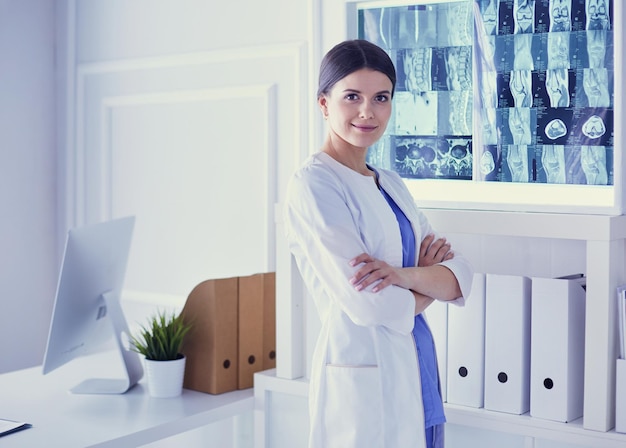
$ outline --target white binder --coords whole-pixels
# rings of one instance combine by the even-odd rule
[[[485,359],[485,386],[484,409],[520,415],[529,411],[530,403],[530,344],[531,282],[529,277],[505,275],[486,274]]]
[[[562,422],[570,422],[583,416],[585,327],[585,301],[584,276],[576,279],[566,278],[532,278],[531,347],[531,390],[530,413],[532,417]]]
[[[447,380],[446,376],[447,371],[448,347],[448,309],[449,305],[444,302],[436,301],[426,309],[424,313],[434,339],[440,378],[442,401],[447,402]]]
[[[448,315],[448,403],[479,408],[483,407],[484,397],[485,328],[485,274],[477,273],[474,276],[471,292],[464,307],[449,306]]]

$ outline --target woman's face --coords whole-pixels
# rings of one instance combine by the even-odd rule
[[[392,82],[385,74],[369,69],[360,69],[343,78],[334,85],[330,92],[320,97],[318,101],[320,107],[329,124],[331,137],[337,137],[349,145],[360,148],[366,148],[372,145],[383,135],[391,114],[392,108],[391,96],[392,88]]]

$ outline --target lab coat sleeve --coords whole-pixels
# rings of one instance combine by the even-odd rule
[[[454,259],[439,263],[450,269],[457,279],[462,295],[454,300],[446,301],[446,303],[461,306],[465,305],[466,298],[470,295],[473,277],[473,270],[469,262],[461,255],[455,253]]]
[[[471,264],[461,253],[455,252],[453,259],[441,262],[440,264],[448,268],[455,275],[461,291],[461,296],[453,300],[447,301],[445,303],[461,306],[465,306],[465,298],[469,297],[472,284],[474,271]],[[415,205],[415,211],[418,215],[422,237],[432,234],[436,235],[434,241],[441,236],[432,227],[423,212]]]
[[[415,304],[413,294],[407,290],[393,285],[375,293],[371,292],[371,286],[358,292],[349,281],[358,268],[350,266],[349,261],[360,253],[368,252],[356,222],[359,211],[351,208],[343,185],[334,174],[319,167],[308,167],[295,174],[288,189],[284,215],[287,240],[305,281],[312,294],[324,294],[336,303],[355,324],[365,326],[384,326],[401,333],[408,334],[413,329]]]

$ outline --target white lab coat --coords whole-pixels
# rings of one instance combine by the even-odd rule
[[[394,266],[402,266],[402,242],[395,215],[371,177],[364,176],[344,166],[322,151],[311,156],[291,180],[285,205],[285,225],[288,242],[306,284],[315,302],[322,325],[313,357],[310,384],[310,448],[421,448],[425,446],[424,415],[416,349],[411,332],[414,324],[414,297],[410,291],[392,285],[374,294],[368,289],[359,292],[348,282],[357,268],[349,266],[349,261],[363,251]],[[433,232],[424,215],[419,211],[401,178],[394,172],[379,169],[379,182],[411,221],[418,245],[426,235]],[[454,259],[443,263],[457,276],[464,298],[468,296],[473,272],[466,260],[457,254]],[[455,302],[463,305],[462,297]]]

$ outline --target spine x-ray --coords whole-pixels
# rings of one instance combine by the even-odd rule
[[[394,101],[394,113],[388,126],[387,133],[368,153],[369,162],[384,167],[394,169],[404,178],[472,179],[473,163],[472,139],[473,89],[473,9],[470,1],[437,4],[359,9],[359,37],[372,41],[386,50],[395,63],[397,74],[397,83]]]

